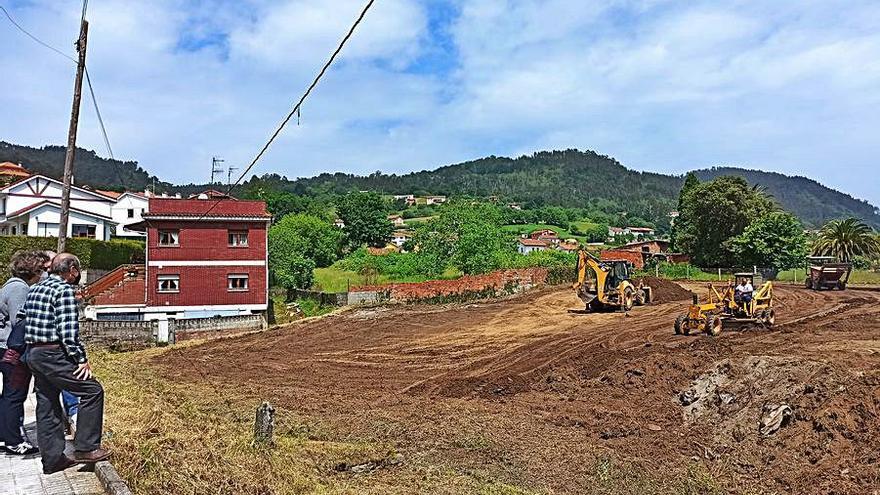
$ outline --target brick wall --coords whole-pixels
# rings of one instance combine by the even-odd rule
[[[436,280],[417,283],[402,283],[352,287],[349,292],[349,304],[380,302],[384,300],[399,301],[451,300],[497,296],[521,291],[546,283],[548,270],[544,268],[532,268],[528,269],[503,270],[481,275],[471,275],[452,280]]]
[[[198,260],[264,260],[266,255],[267,227],[266,222],[229,222],[211,221],[195,222],[173,221],[153,221],[148,231],[148,258],[151,262],[173,260],[183,261]],[[179,231],[178,246],[158,246],[158,230],[175,229]],[[248,230],[248,247],[232,247],[228,245],[228,234],[229,230],[238,231]]]
[[[600,259],[605,260],[626,260],[631,262],[636,268],[640,269],[644,267],[644,260],[643,255],[640,251],[635,251],[619,249],[620,250],[608,250],[600,252]]]

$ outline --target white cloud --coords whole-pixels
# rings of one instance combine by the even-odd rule
[[[854,178],[872,170],[880,145],[875,136],[880,120],[880,4],[869,0],[812,2],[609,0],[588,3],[570,0],[377,0],[340,58],[304,106],[302,125],[288,127],[255,171],[280,173],[293,177],[340,169],[359,172],[423,169],[490,154],[511,154],[549,148],[590,148],[616,157],[630,167],[674,172],[724,163],[808,175],[880,204],[878,182]],[[182,182],[205,179],[212,155],[224,156],[228,164],[246,165],[316,73],[363,6],[365,0],[230,0],[133,2],[104,0],[90,3],[89,65],[116,153],[167,179]],[[0,27],[0,66],[4,67],[0,107],[15,119],[0,119],[0,139],[34,145],[65,142],[73,74],[72,65],[5,26]],[[79,1],[37,1],[7,6],[35,34],[72,53],[79,15]],[[79,143],[104,152],[94,117],[85,101]],[[451,3],[455,18],[438,20],[438,4]]]

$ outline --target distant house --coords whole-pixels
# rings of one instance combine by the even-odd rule
[[[337,218],[334,221],[334,225],[339,228],[344,228],[345,226],[344,220]]]
[[[22,165],[9,162],[0,163],[0,184],[7,184],[21,180],[30,176],[31,175]]]
[[[426,199],[426,205],[432,205],[445,203],[447,201],[447,197],[445,196],[428,196],[424,199]]]
[[[560,240],[557,234],[553,230],[547,229],[539,229],[529,234],[529,238],[543,241],[549,244],[558,244]]]
[[[614,227],[610,226],[608,229],[608,237],[613,239],[619,236],[626,235],[630,233],[628,229],[619,227]]]
[[[543,240],[528,238],[520,238],[518,241],[518,252],[521,254],[526,255],[534,251],[544,251],[548,250],[550,246],[548,242]]]
[[[522,209],[520,204],[516,203],[511,203],[507,206],[511,209],[516,210],[520,210]]]
[[[405,222],[401,215],[395,215],[397,214],[393,215],[388,215],[388,220],[396,227],[401,227],[405,225]]]
[[[636,239],[641,239],[649,237],[653,237],[655,234],[655,230],[651,228],[643,227],[627,227],[626,229],[630,233],[634,235]]]
[[[115,198],[115,203],[111,208],[111,215],[113,220],[117,225],[114,232],[114,237],[141,238],[146,237],[146,233],[127,229],[128,226],[142,222],[142,216],[149,211],[148,208],[149,200],[145,193],[128,191],[123,193],[117,193],[110,191],[95,191]]]
[[[580,248],[577,242],[560,242],[556,247],[556,249],[565,252],[577,252]]]
[[[650,240],[648,241],[632,242],[618,248],[602,251],[601,256],[602,259],[624,259],[633,263],[635,267],[641,269],[649,259],[653,259],[675,263],[685,263],[689,261],[689,256],[679,253],[668,253],[669,241],[659,240]]]
[[[404,195],[395,195],[393,196],[395,200],[404,200],[405,204],[408,206],[412,206],[416,204],[416,199],[414,195],[412,194],[408,194]]]
[[[402,248],[405,243],[412,238],[412,232],[403,230],[397,230],[393,232],[391,239],[391,243],[398,248]]]

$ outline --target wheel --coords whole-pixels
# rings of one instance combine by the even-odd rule
[[[688,325],[688,315],[682,314],[677,317],[674,324],[675,335],[680,335]]]
[[[768,326],[773,326],[775,323],[775,311],[773,308],[769,308],[771,309],[767,310],[767,315],[765,320],[765,324]]]
[[[837,286],[838,289],[841,290],[845,290],[846,288],[846,282],[842,281],[838,281]]]
[[[624,290],[623,303],[623,311],[629,311],[633,308],[634,304],[634,299],[635,297],[632,288],[628,287]]]
[[[723,324],[722,319],[713,315],[707,316],[706,325],[706,333],[709,335],[716,336],[721,333]]]

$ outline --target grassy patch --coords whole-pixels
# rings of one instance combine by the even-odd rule
[[[506,232],[518,235],[528,234],[536,230],[543,229],[548,229],[553,231],[562,239],[566,239],[573,238],[577,239],[581,242],[585,242],[585,238],[580,236],[574,236],[566,229],[555,225],[543,224],[512,224],[503,226],[502,229]]]
[[[313,271],[315,280],[314,285],[315,289],[327,292],[346,292],[350,286],[391,283],[422,282],[429,280],[429,277],[421,276],[396,277],[380,274],[372,277],[368,277],[353,271],[339,269],[333,266],[325,268],[317,268]],[[448,268],[441,276],[442,279],[454,279],[459,277],[463,274],[459,270],[452,268]]]

